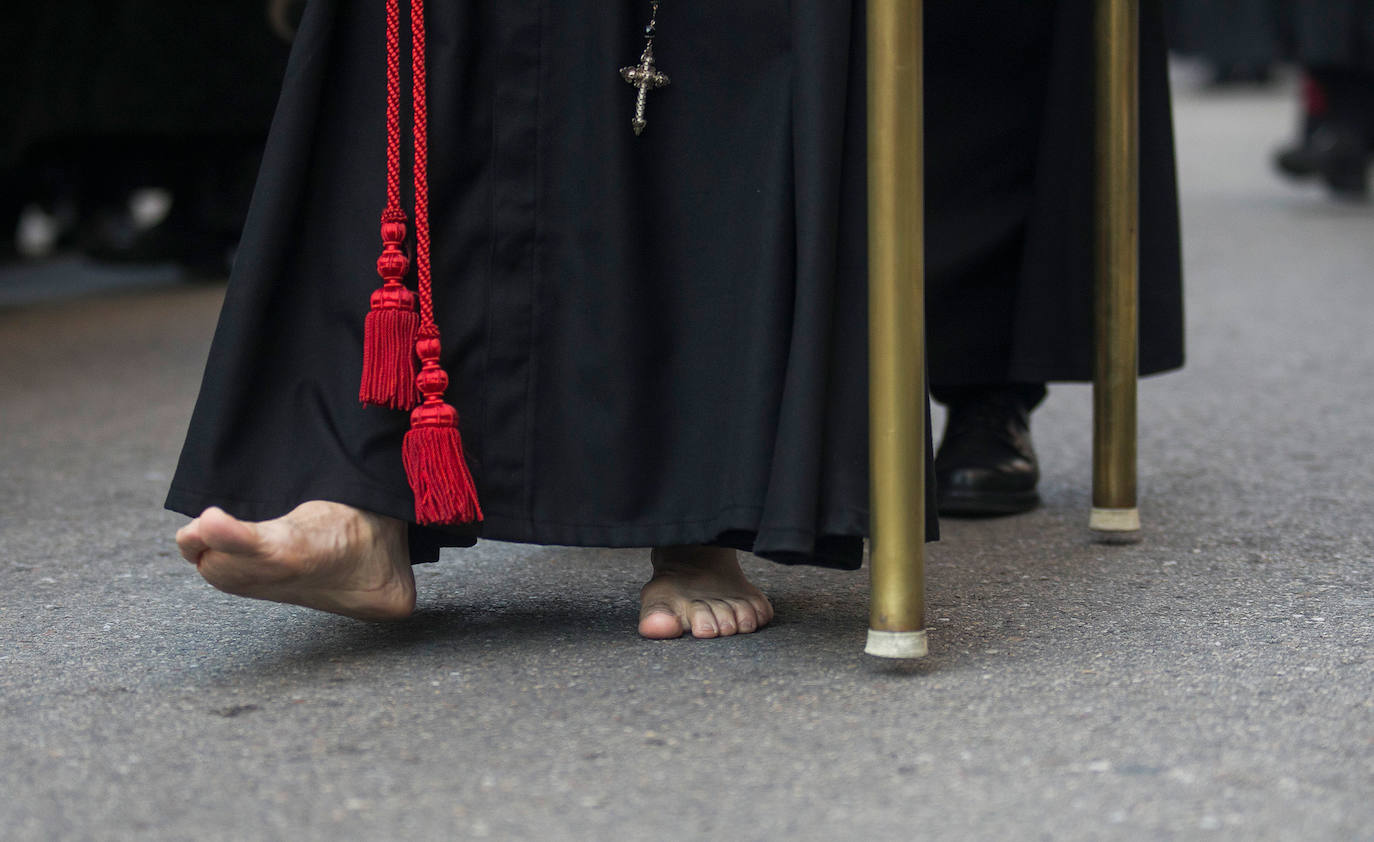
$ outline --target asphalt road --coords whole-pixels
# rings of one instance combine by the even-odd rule
[[[931,657],[909,665],[864,657],[866,577],[752,562],[750,569],[775,600],[779,620],[762,634],[723,641],[651,643],[635,637],[636,593],[647,567],[642,553],[484,544],[419,569],[420,610],[413,622],[379,627],[214,592],[176,554],[170,535],[183,519],[159,510],[193,399],[222,288],[92,282],[92,269],[73,263],[56,273],[88,291],[65,299],[22,293],[0,310],[0,831],[4,840],[511,839],[1374,839],[1374,341],[1374,208],[1330,203],[1319,188],[1283,184],[1267,170],[1269,149],[1291,133],[1294,107],[1283,90],[1220,97],[1183,92],[1178,99],[1191,353],[1186,371],[1144,383],[1141,394],[1143,543],[1096,545],[1088,537],[1089,391],[1057,386],[1034,422],[1045,471],[1043,509],[1016,519],[946,523],[946,540],[930,550]],[[47,267],[0,271],[0,288],[21,289]]]

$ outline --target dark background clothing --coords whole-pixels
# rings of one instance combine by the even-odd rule
[[[1332,65],[1374,72],[1374,0],[1311,0],[1293,3],[1292,20],[1292,43],[1293,59],[1306,66]]]
[[[1170,47],[1184,54],[1197,54],[1218,62],[1273,62],[1291,60],[1303,65],[1337,65],[1374,71],[1374,0],[1186,0],[1173,0],[1167,4]]]
[[[29,203],[64,209],[83,250],[111,253],[107,229],[125,213],[130,190],[159,186],[173,193],[173,219],[156,251],[174,256],[229,248],[242,226],[252,182],[284,72],[288,46],[270,31],[262,2],[239,0],[203,0],[191,3],[162,0],[55,0],[7,4],[0,51],[6,71],[0,97],[0,224],[10,248],[20,208]]]
[[[1291,14],[1296,4],[1288,0],[1171,0],[1165,4],[1170,49],[1182,54],[1199,56],[1220,66],[1267,68],[1287,55],[1291,38]]]
[[[0,135],[0,164],[11,165],[26,152],[51,140],[76,137],[124,137],[174,139],[229,135],[262,136],[273,111],[288,49],[269,31],[262,3],[239,0],[201,0],[191,3],[162,0],[54,0],[50,2],[6,4],[6,26],[0,32],[0,53],[7,69],[5,86],[0,86],[0,116],[5,129]]]
[[[633,93],[615,71],[639,55],[644,3],[468,3],[430,5],[431,183],[438,307],[451,389],[487,520],[477,528],[414,531],[417,544],[460,544],[474,538],[623,547],[722,542],[780,560],[857,567],[868,526],[865,127],[862,2],[748,0],[663,8],[656,54],[673,86],[650,94],[648,131],[638,139],[629,130]],[[331,499],[407,520],[414,510],[398,457],[405,414],[356,405],[363,318],[376,279],[377,221],[384,195],[382,5],[321,0],[306,10],[201,394],[167,505],[191,515],[214,503],[243,518],[271,518],[308,499]],[[932,309],[943,305],[949,326],[990,322],[1011,333],[994,351],[968,350],[963,328],[931,360],[932,370],[1073,377],[1086,374],[1091,240],[1090,39],[1084,4],[1018,2],[937,6],[928,23],[927,45],[993,44],[978,61],[941,46],[930,107]],[[1177,230],[1168,118],[1151,122],[1144,213],[1159,263],[1154,278],[1166,303],[1145,308],[1177,321]],[[1157,368],[1180,363],[1177,323],[1148,359]],[[988,309],[985,286],[1015,295],[1009,316]]]

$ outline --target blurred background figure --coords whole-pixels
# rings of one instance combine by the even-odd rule
[[[1374,144],[1374,0],[1174,0],[1168,4],[1170,44],[1175,53],[1193,58],[1204,64],[1207,88],[1222,89],[1270,83],[1279,64],[1295,63],[1301,72],[1299,91],[1300,116],[1295,139],[1275,152],[1274,163],[1279,173],[1295,179],[1319,179],[1335,198],[1361,200],[1369,196],[1368,171]]]
[[[284,68],[298,3],[213,0],[189,3],[166,0],[54,0],[7,7],[0,48],[8,67],[0,101],[5,128],[0,134],[0,257],[37,256],[72,250],[101,261],[177,263],[196,276],[223,277],[237,241]]]
[[[1292,21],[1293,56],[1304,72],[1302,91],[1303,114],[1297,142],[1277,152],[1275,162],[1280,171],[1296,178],[1319,176],[1328,189],[1339,198],[1364,200],[1369,196],[1368,171],[1374,147],[1374,0],[1313,0],[1295,5]]]

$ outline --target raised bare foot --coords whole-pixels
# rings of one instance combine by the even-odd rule
[[[281,518],[260,522],[240,521],[214,506],[177,532],[176,540],[181,553],[216,588],[235,595],[299,605],[364,620],[397,620],[411,615],[415,602],[415,584],[410,566],[405,523],[338,503],[309,500]]]
[[[768,623],[773,618],[773,608],[767,597],[747,580],[732,549],[702,546],[655,548],[650,555],[655,574],[641,591],[640,635],[654,639],[677,638],[690,631],[695,638],[708,638],[754,632]]]

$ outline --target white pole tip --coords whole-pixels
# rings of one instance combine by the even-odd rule
[[[927,634],[925,630],[913,632],[897,632],[879,631],[869,629],[865,654],[878,657],[896,659],[913,659],[926,656],[928,652],[927,643]]]
[[[1118,509],[1098,508],[1094,507],[1091,511],[1089,527],[1094,531],[1103,532],[1137,532],[1142,528],[1138,508]]]

